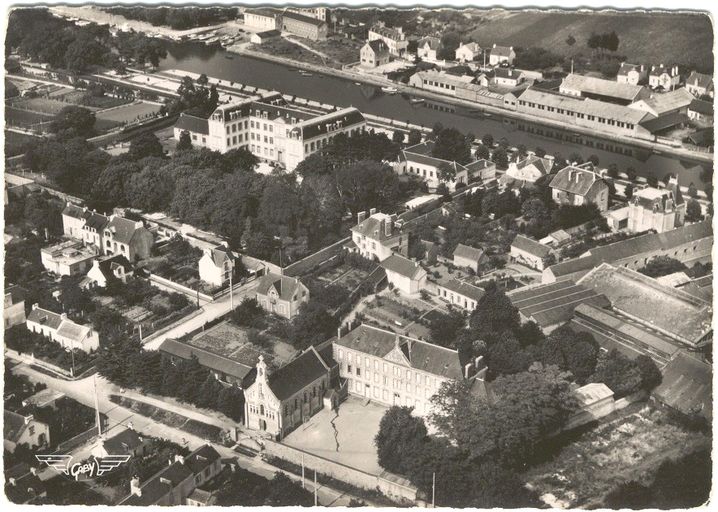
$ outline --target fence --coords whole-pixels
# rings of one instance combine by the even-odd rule
[[[323,249],[300,260],[290,265],[283,269],[283,274],[292,277],[302,276],[309,273],[326,261],[330,259],[341,252],[345,243],[351,239],[347,237]]]
[[[198,291],[155,274],[150,274],[149,277],[150,282],[171,288],[182,294],[188,295],[194,298],[199,297],[198,298],[207,302],[212,302],[214,298],[213,296]]]
[[[403,478],[385,471],[378,475],[371,474],[293,447],[269,440],[264,440],[264,452],[268,455],[299,465],[303,464],[306,469],[315,471],[360,488],[372,491],[377,490],[388,497],[413,502],[417,502],[418,489],[409,482]]]

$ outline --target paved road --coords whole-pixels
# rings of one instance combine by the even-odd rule
[[[131,422],[134,429],[149,436],[165,438],[194,450],[207,442],[203,439],[163,424],[112,403],[108,396],[119,391],[115,385],[103,378],[97,377],[97,393],[100,412],[107,415],[110,428],[120,425],[126,427]],[[92,377],[77,381],[65,381],[48,376],[33,369],[23,362],[13,368],[13,373],[25,375],[33,382],[42,382],[52,389],[62,392],[71,398],[89,407],[95,407]],[[236,457],[241,467],[266,478],[271,479],[279,469],[257,458],[247,457],[221,445],[212,445],[224,457]],[[323,485],[317,485],[317,492],[319,503],[325,506],[347,506],[352,496]],[[306,488],[313,492],[314,487],[307,477]],[[296,482],[302,479],[291,473],[286,474]],[[183,410],[182,415],[191,416],[193,411]]]
[[[146,340],[144,346],[145,350],[155,350],[167,339],[177,338],[203,326],[208,322],[217,318],[231,310],[231,303],[229,294],[224,296],[210,303],[204,305],[201,309],[201,313],[185,321],[181,321],[169,330],[156,336],[149,336]],[[233,306],[236,308],[245,297],[253,297],[259,282],[255,280],[248,283],[234,287],[234,291]]]

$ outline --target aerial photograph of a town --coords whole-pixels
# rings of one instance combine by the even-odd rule
[[[28,3],[4,9],[3,510],[34,505],[596,509],[709,509],[712,485],[712,327],[713,323],[714,19],[710,11],[675,1],[671,9],[546,6],[372,5],[310,2],[217,3]]]

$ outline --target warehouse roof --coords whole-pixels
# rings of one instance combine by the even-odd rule
[[[597,95],[622,99],[623,100],[633,100],[641,94],[644,89],[642,86],[624,83],[593,77],[576,74],[570,74],[564,78],[561,88],[570,89]]]

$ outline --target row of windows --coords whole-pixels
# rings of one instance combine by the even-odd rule
[[[239,123],[235,123],[226,126],[226,133],[230,135],[230,130],[231,128],[231,133],[236,133],[238,126],[241,131],[243,125],[244,129],[246,130],[248,126],[248,121],[244,119],[243,123],[241,120]]]
[[[427,177],[427,170],[425,169],[414,168],[413,166],[409,166],[409,172],[413,173],[418,175],[422,173],[423,177]],[[429,171],[428,173],[430,178],[434,178],[434,171],[430,170]]]
[[[374,372],[380,372],[386,375],[390,374],[391,367],[391,375],[400,378],[404,378],[410,382],[413,378],[416,384],[422,384],[426,386],[436,387],[436,379],[408,369],[404,370],[402,367],[385,362],[378,359],[365,356],[355,355],[347,350],[346,359],[347,366],[343,366],[347,373],[352,374],[353,365],[355,365],[357,371],[356,375],[361,376],[362,358],[365,371],[369,371],[373,367]],[[341,365],[345,359],[344,350],[339,348],[337,354]]]
[[[440,82],[432,80],[426,80],[424,83],[429,86],[446,89],[454,91],[456,90],[456,86],[442,82]]]
[[[350,364],[342,365],[342,372],[347,376],[355,376],[363,379],[368,382],[373,382],[386,388],[390,386],[389,377],[368,371],[362,372],[362,367],[354,367]],[[411,380],[405,381],[399,378],[391,379],[391,388],[395,390],[405,390],[418,396],[422,395],[422,388],[420,384],[412,385]],[[432,395],[431,388],[423,388],[426,399]]]
[[[519,105],[546,111],[551,112],[555,112],[561,115],[565,115],[582,119],[586,119],[590,121],[596,121],[602,124],[607,124],[611,126],[617,126],[621,128],[634,129],[635,125],[633,124],[606,118],[598,116],[581,113],[555,107],[547,106],[530,102],[519,100]]]
[[[411,396],[403,395],[397,392],[391,392],[386,389],[384,389],[357,381],[352,381],[351,378],[348,382],[348,388],[349,390],[365,397],[384,401],[386,403],[392,402],[395,405],[413,406],[417,412],[428,412],[428,403]]]

